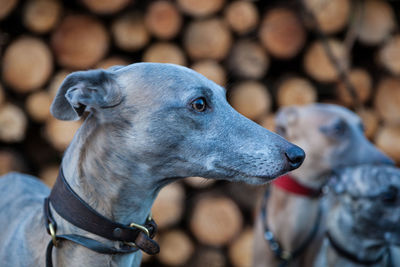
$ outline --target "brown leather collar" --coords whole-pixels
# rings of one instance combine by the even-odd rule
[[[112,221],[100,214],[92,208],[77,195],[68,184],[64,176],[61,167],[58,177],[49,197],[45,199],[44,211],[46,219],[46,226],[48,233],[52,235],[53,239],[52,244],[57,245],[56,224],[51,214],[49,204],[50,203],[57,213],[66,220],[77,227],[94,234],[114,241],[120,241],[124,243],[135,247],[149,254],[153,255],[159,253],[159,245],[152,239],[156,233],[157,227],[153,219],[149,218],[144,226],[136,225],[126,225]],[[90,247],[91,240],[87,247],[84,242],[79,242],[68,239],[74,242],[96,251],[97,250]],[[135,250],[126,249],[116,253],[125,253],[134,252]],[[58,238],[62,240],[69,238]],[[89,239],[82,237],[86,240]],[[93,240],[94,242],[101,243]]]

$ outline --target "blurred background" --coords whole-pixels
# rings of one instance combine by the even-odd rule
[[[277,0],[273,1],[215,0],[137,1],[127,0],[28,0],[0,0],[0,175],[15,170],[38,176],[50,187],[54,183],[62,155],[81,122],[60,122],[50,116],[49,107],[58,87],[67,74],[76,70],[124,65],[142,61],[175,63],[192,68],[226,88],[229,101],[239,112],[270,130],[274,130],[274,114],[279,107],[317,102],[334,103],[349,107],[361,116],[365,125],[365,134],[381,149],[400,163],[400,39],[399,29],[400,2],[379,0]],[[251,266],[252,226],[258,200],[265,188],[222,182],[215,182],[193,177],[168,186],[162,190],[153,208],[155,218],[160,228],[158,239],[162,249],[160,254],[153,257],[145,256],[143,266]]]

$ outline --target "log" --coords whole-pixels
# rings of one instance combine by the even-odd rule
[[[112,14],[117,12],[121,10],[127,6],[131,1],[132,0],[111,0],[113,1],[107,0],[82,0],[82,2],[86,5],[89,10],[95,13],[100,14]]]
[[[112,24],[111,30],[116,44],[120,49],[130,52],[133,52],[141,49],[148,43],[150,39],[150,35],[146,28],[143,16],[137,12],[128,13],[116,19]]]
[[[1,1],[0,12],[0,20],[1,20],[7,17],[13,10],[17,4],[18,2],[18,0],[3,0]]]
[[[172,183],[161,190],[156,199],[153,205],[152,210],[153,216],[158,225],[159,229],[167,228],[177,223],[181,220],[183,214],[185,193],[183,186],[179,183]]]
[[[400,127],[397,123],[397,125],[385,125],[379,129],[377,133],[375,139],[375,145],[390,157],[395,160],[398,165],[400,162]]]
[[[31,37],[21,37],[10,44],[7,48],[4,55],[2,69],[2,76],[4,81],[8,84],[16,91],[20,93],[24,93],[36,90],[37,89],[45,84],[49,78],[53,70],[52,55],[50,50],[46,44],[42,40]]]
[[[171,63],[181,65],[186,65],[186,59],[184,54],[180,47],[172,43],[159,42],[161,43],[155,43],[149,47],[147,49],[144,53],[142,60],[145,62]]]
[[[71,71],[65,70],[60,70],[54,75],[53,76],[51,80],[47,90],[50,95],[51,99],[54,99],[57,93],[59,88],[64,80],[70,72]]]
[[[275,132],[275,114],[274,114],[270,113],[272,114],[267,114],[263,116],[262,116],[260,120],[258,120],[258,123],[265,128],[270,131]]]
[[[369,99],[371,95],[372,91],[372,79],[367,71],[363,69],[357,68],[351,70],[348,74],[349,79],[354,89],[358,99],[362,103],[366,103]],[[339,81],[336,88],[336,92],[339,100],[340,100],[341,104],[350,107],[354,105],[354,101],[349,92],[345,84],[341,81]]]
[[[225,9],[224,16],[225,20],[231,28],[234,31],[240,35],[248,33],[252,31],[257,27],[259,20],[259,16],[257,8],[254,3],[248,1],[244,1],[240,0],[229,3]]]
[[[25,134],[28,122],[26,116],[23,111],[23,110],[11,103],[5,103],[0,109],[0,140],[4,142],[10,143],[19,142],[25,138]]]
[[[400,123],[400,89],[399,91],[400,85],[400,79],[396,78],[388,77],[390,78],[385,78],[380,81],[377,87],[376,94],[374,100],[374,105],[375,109],[379,115],[385,122],[390,123]]]
[[[397,76],[400,75],[400,34],[395,34],[397,35],[392,36],[381,48],[378,55],[378,63],[385,68],[392,74]]]
[[[0,152],[0,176],[6,174],[10,172],[25,172],[27,171],[27,167],[25,162],[23,158],[17,151],[8,149],[1,149]]]
[[[282,59],[289,59],[297,55],[303,47],[306,39],[306,32],[297,14],[289,9],[285,8],[273,8],[268,11],[261,22],[259,33],[259,37],[262,44],[272,56]]]
[[[228,54],[232,41],[232,36],[227,26],[222,20],[215,18],[211,18],[209,19],[194,21],[189,24],[184,34],[184,45],[185,49],[192,60],[209,59],[222,60]],[[204,1],[196,1],[200,3]]]
[[[362,120],[364,127],[364,133],[366,137],[372,140],[374,137],[377,130],[379,126],[379,117],[375,111],[376,110],[371,109],[367,108],[369,109],[362,109],[357,111],[357,113],[360,117]]]
[[[308,10],[313,13],[316,19],[318,24],[321,31],[327,34],[331,34],[336,33],[344,29],[348,23],[350,15],[351,4],[349,0],[337,0],[333,1],[317,0],[304,0],[304,3]],[[310,25],[312,27],[316,25]]]
[[[396,26],[396,21],[394,12],[392,8],[386,1],[376,0],[366,0],[363,5],[363,9],[361,14],[362,18],[360,25],[358,28],[357,33],[358,39],[363,43],[367,45],[377,45],[383,42],[389,36],[391,32],[395,30]]]
[[[311,44],[305,53],[303,61],[304,68],[308,75],[320,82],[333,82],[338,80],[338,71],[335,66],[332,62],[327,53],[322,41],[316,41]],[[335,39],[330,39],[326,42],[329,48],[336,60],[342,70],[347,71],[349,68],[350,62],[349,57],[346,52],[344,45],[339,41]]]
[[[263,77],[266,73],[269,66],[269,58],[266,52],[261,45],[257,42],[247,39],[236,41],[230,53],[228,62],[229,70],[234,74],[241,78],[252,79],[259,79]]]
[[[194,63],[191,67],[194,70],[200,73],[206,77],[207,78],[224,87],[226,84],[226,74],[225,70],[217,61],[213,60],[202,60]]]
[[[121,57],[115,56],[111,56],[99,62],[96,66],[96,68],[108,69],[109,68],[113,66],[119,65],[122,66],[129,65],[129,62],[125,59]]]
[[[28,96],[25,103],[25,108],[30,117],[34,120],[34,121],[43,123],[44,122],[51,117],[50,110],[51,102],[52,104],[52,99],[49,93],[45,91],[38,91],[40,92],[35,92]]]
[[[61,3],[57,0],[35,0],[31,1],[28,1],[25,6],[23,12],[23,22],[26,27],[33,32],[41,34],[46,33],[53,29],[59,21],[60,17],[61,17],[62,7]]]
[[[237,234],[241,230],[243,218],[237,205],[229,198],[221,196],[204,196],[198,200],[193,210],[193,213],[190,219],[190,228],[193,234],[202,244],[216,246],[222,246],[230,242]]]
[[[194,252],[194,245],[190,238],[187,235],[187,234],[180,230],[173,230],[162,234],[160,237],[159,244],[161,249],[159,254],[157,256],[160,262],[166,265],[171,266],[184,266]]]
[[[74,69],[83,69],[90,68],[103,58],[108,50],[109,44],[109,37],[105,28],[101,22],[95,18],[87,15],[69,15],[63,19],[60,26],[54,31],[51,37],[51,45],[56,56],[57,62],[63,67]]]
[[[253,230],[250,228],[246,228],[240,235],[229,247],[228,255],[231,262],[235,267],[245,267],[252,266],[253,248]]]
[[[233,87],[230,92],[229,99],[230,104],[240,113],[250,119],[255,120],[261,116],[268,113],[271,108],[271,102],[272,102],[270,94],[267,88],[262,84],[258,82],[254,81],[246,81],[238,84]]]
[[[188,266],[195,267],[205,267],[203,266],[212,267],[223,267],[227,266],[227,261],[223,252],[219,249],[208,247],[198,247],[197,246],[196,251],[194,256],[188,265]]]
[[[57,178],[59,171],[59,165],[49,165],[51,166],[47,166],[40,170],[39,174],[39,178],[47,185],[51,188],[52,188]]]
[[[215,183],[217,181],[214,179],[208,179],[200,177],[189,177],[184,179],[184,182],[190,186],[197,189],[200,189],[209,187]]]
[[[313,85],[307,79],[300,77],[291,77],[282,81],[278,87],[277,92],[277,102],[279,107],[289,106],[296,105],[305,105],[313,103],[317,101],[317,91]]]
[[[145,23],[149,32],[158,38],[168,40],[173,38],[177,35],[181,28],[182,24],[182,18],[174,3],[164,0],[161,0],[150,3],[145,16]]]
[[[200,1],[194,0],[177,0],[177,3],[181,11],[191,16],[198,17],[203,17],[208,16],[214,14],[220,10],[223,6],[225,2],[225,0],[204,0]]]
[[[82,123],[81,121],[61,121],[51,117],[45,124],[45,136],[55,149],[61,152],[63,152],[67,147],[72,140],[75,133],[78,129]]]

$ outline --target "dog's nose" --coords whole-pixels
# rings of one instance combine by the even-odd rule
[[[304,151],[299,147],[295,146],[290,147],[285,153],[285,157],[286,156],[291,167],[294,169],[298,168],[302,163],[304,161],[305,155]]]

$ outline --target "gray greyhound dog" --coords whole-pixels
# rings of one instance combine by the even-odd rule
[[[345,267],[368,266],[400,266],[400,256],[399,249],[395,250],[394,245],[400,245],[400,170],[390,166],[377,166],[365,165],[339,171],[339,181],[334,183],[333,192],[328,195],[333,203],[327,217],[327,233],[314,266]]]
[[[256,221],[254,255],[253,264],[258,267],[265,266],[311,266],[315,256],[322,241],[324,228],[324,219],[327,208],[325,203],[321,200],[322,186],[327,183],[331,171],[348,166],[363,164],[393,164],[392,160],[386,156],[370,143],[364,135],[362,121],[355,113],[341,106],[329,104],[313,104],[305,106],[294,106],[281,109],[276,116],[276,131],[288,140],[302,147],[308,155],[301,168],[293,171],[290,176],[282,177],[274,181],[270,188],[268,198],[264,198],[262,210]]]
[[[305,156],[303,150],[240,115],[227,103],[224,89],[201,75],[187,68],[170,64],[138,63],[123,67],[116,67],[106,70],[91,70],[72,73],[64,80],[51,106],[52,115],[61,120],[77,120],[85,109],[89,114],[66,151],[61,166],[67,183],[90,207],[109,219],[124,225],[144,224],[159,190],[168,183],[188,176],[198,176],[257,184],[263,183],[300,166]],[[0,179],[0,191],[2,195],[0,202],[0,226],[0,257],[2,266],[41,266],[45,264],[46,245],[51,239],[46,232],[43,211],[43,201],[49,194],[49,189],[37,179],[17,173],[11,173]],[[112,255],[100,254],[69,241],[63,241],[53,252],[53,260],[57,266],[140,266],[141,252]],[[77,227],[62,218],[54,209],[54,205],[49,206],[57,225],[57,235],[74,234],[92,238],[109,246],[120,247],[122,243],[100,237]]]

